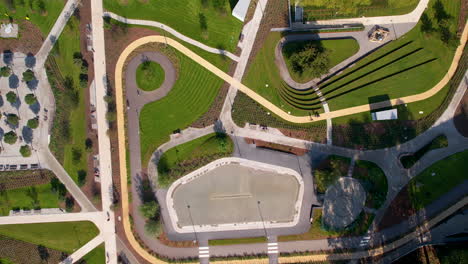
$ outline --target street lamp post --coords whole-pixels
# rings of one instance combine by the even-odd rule
[[[264,221],[263,216],[261,212],[260,203],[260,201],[257,201],[257,206],[261,220],[265,234],[265,235],[267,239],[269,238],[268,235]]]
[[[198,239],[196,231],[193,220],[190,208],[191,208],[190,205],[187,205],[187,207],[189,215],[190,220],[192,225],[195,238],[195,242],[198,243]]]

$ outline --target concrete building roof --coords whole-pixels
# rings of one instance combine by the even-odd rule
[[[239,0],[232,12],[232,15],[237,18],[243,22],[244,22],[248,9],[250,5],[251,0]]]
[[[389,109],[391,110],[387,110],[375,112],[371,113],[372,119],[373,120],[393,120],[398,118],[398,113],[397,109]]]

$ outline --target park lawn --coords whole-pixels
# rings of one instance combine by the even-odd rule
[[[146,91],[152,91],[158,89],[163,83],[165,78],[165,74],[164,70],[161,65],[157,63],[152,61],[148,61],[141,64],[137,67],[136,74],[136,81],[139,89]]]
[[[366,191],[366,206],[370,208],[379,209],[385,201],[386,199],[388,188],[388,184],[387,179],[382,169],[372,162],[361,160],[357,160],[354,169],[352,177],[359,180],[362,185]]]
[[[446,136],[444,135],[439,135],[426,145],[424,146],[420,149],[410,155],[403,156],[399,159],[404,168],[408,169],[410,168],[416,163],[428,152],[435,149],[444,148],[448,146],[448,140]]]
[[[13,18],[13,23],[20,23],[21,20],[25,20],[26,15],[28,15],[32,23],[38,26],[44,36],[48,34],[56,21],[63,8],[66,2],[62,0],[44,0],[45,8],[45,13],[42,15],[38,8],[33,4],[33,10],[30,5],[34,0],[24,0],[23,4],[17,3],[20,1],[11,1],[16,3],[14,12],[9,10],[5,1],[0,2],[0,11],[3,17],[5,17],[4,14],[8,14],[9,16]]]
[[[104,264],[106,260],[105,255],[105,249],[104,244],[101,244],[101,245],[95,248],[84,256],[82,259],[82,260],[86,261],[87,264]]]
[[[167,96],[157,101],[145,105],[141,111],[140,116],[140,133],[142,160],[142,164],[147,164],[152,153],[158,147],[165,142],[169,140],[169,135],[178,129],[184,129],[194,122],[208,110],[217,95],[222,84],[222,80],[187,57],[171,48],[169,48],[165,51],[171,52],[178,57],[179,63],[178,62],[179,69],[178,78],[172,89]]]
[[[252,237],[250,238],[245,238],[229,239],[209,240],[208,243],[209,246],[219,246],[226,245],[245,244],[264,243],[268,242],[267,241],[266,237]]]
[[[51,223],[29,224],[0,225],[0,234],[10,238],[20,240],[38,245],[42,245],[49,248],[65,252],[70,253],[80,248],[92,239],[98,235],[99,231],[93,223],[85,221],[79,222],[65,222]]]
[[[35,209],[34,196],[34,190],[36,191],[38,204],[40,208],[59,208],[60,201],[56,192],[52,192],[50,184],[42,184],[30,187],[25,187],[14,189],[2,191],[0,195],[0,215],[6,216],[9,215],[9,211],[15,208],[28,209]]]
[[[401,15],[409,13],[414,10],[419,2],[419,0],[398,0],[389,2],[385,0],[376,0],[370,1],[370,4],[357,7],[353,7],[350,3],[352,1],[331,1],[331,2],[320,0],[307,0],[303,1],[300,1],[300,5],[304,7],[304,17],[308,20],[335,19],[339,18],[362,17],[382,16]],[[337,5],[333,7],[333,3],[337,3]],[[323,3],[327,3],[327,5],[323,5]]]
[[[468,180],[468,174],[465,172],[468,171],[468,151],[463,151],[436,162],[412,179],[410,181],[407,186],[410,198],[415,209],[421,209],[433,202],[440,197],[466,180]],[[435,173],[434,177],[431,175]]]
[[[283,81],[280,75],[279,70],[275,62],[275,50],[276,46],[282,37],[280,32],[270,32],[267,37],[263,45],[251,62],[243,79],[243,83],[248,87],[269,101],[282,109],[286,112],[291,112],[292,115],[304,116],[309,115],[310,111],[302,110],[292,106],[282,99],[279,93],[280,89],[284,89],[282,85],[286,85]],[[316,109],[319,113],[323,113],[323,108]]]
[[[212,133],[180,145],[170,149],[163,154],[158,164],[158,184],[163,187],[167,187],[180,177],[205,165],[219,158],[230,156],[234,150],[234,145],[230,137],[225,134],[220,134]]]
[[[353,67],[346,70],[341,74],[320,85],[322,92],[326,98],[331,110],[336,110],[369,103],[371,97],[378,96],[386,96],[390,99],[421,93],[431,88],[440,81],[447,71],[452,61],[456,46],[444,44],[440,39],[439,34],[435,32],[428,34],[421,32],[421,21],[415,28],[397,40],[392,42],[360,61]],[[457,23],[460,6],[460,1],[442,0],[446,11],[451,17],[449,21],[449,29],[454,35],[457,29]],[[433,6],[435,1],[431,1],[427,13],[434,23]],[[403,47],[382,58],[378,57],[398,47]],[[358,68],[373,60],[377,61],[360,69]],[[385,65],[397,58],[401,59],[391,64]],[[454,44],[459,42],[455,39]],[[402,46],[409,42],[407,46]]]
[[[104,6],[107,10],[128,18],[150,20],[159,22],[171,27],[182,34],[201,42],[209,46],[223,49],[234,52],[236,47],[243,23],[231,15],[231,9],[229,5],[229,1],[223,1],[226,13],[221,14],[210,4],[214,1],[208,1],[208,7],[202,7],[202,1],[161,0],[142,2],[138,0],[128,0],[124,1],[108,0],[104,0]],[[204,16],[206,23],[206,30],[202,30],[200,15]]]
[[[14,262],[8,259],[4,258],[0,258],[0,264],[16,264]]]
[[[350,158],[334,155],[330,155],[323,161],[319,165],[315,170],[313,174],[314,178],[314,183],[317,189],[317,192],[321,193],[325,193],[328,187],[333,184],[341,177],[346,176],[350,165]]]
[[[179,42],[192,51],[223,71],[228,73],[229,66],[233,61],[229,58],[223,55],[211,53],[189,43],[183,41],[168,32],[156,27],[137,25],[130,25],[128,24],[124,26],[132,27],[136,27],[147,28],[159,33],[160,35],[168,37],[173,39]],[[123,25],[123,23],[110,18],[111,23]]]
[[[301,73],[294,71],[290,57],[293,54],[302,50],[303,50],[305,45],[311,44],[315,46],[321,46],[327,53],[328,51],[329,65],[327,71],[346,59],[350,57],[356,53],[359,49],[359,45],[355,39],[350,38],[350,39],[322,40],[291,42],[286,44],[283,48],[283,53],[288,70],[293,80],[300,83],[304,83],[309,81],[315,78],[321,76],[315,76],[310,69],[306,69]]]
[[[322,239],[349,236],[356,236],[365,234],[373,220],[374,216],[375,215],[362,212],[354,222],[349,226],[342,230],[338,230],[336,231],[325,228],[322,224],[322,217],[323,209],[313,209],[313,220],[309,229],[308,232],[302,234],[294,235],[278,236],[278,241],[281,242],[293,241]]]
[[[78,171],[87,171],[87,152],[85,148],[85,141],[87,137],[86,118],[86,105],[85,101],[86,97],[86,88],[80,88],[80,84],[79,75],[81,66],[74,63],[73,54],[80,51],[80,41],[79,22],[75,17],[71,17],[54,48],[49,56],[53,56],[62,77],[65,78],[68,76],[72,78],[74,89],[79,95],[79,101],[76,107],[72,107],[56,97],[63,96],[64,91],[53,86],[57,104],[56,114],[58,118],[67,120],[69,127],[69,140],[65,140],[63,136],[60,132],[60,128],[55,128],[55,126],[60,126],[59,122],[54,122],[51,139],[51,147],[56,155],[58,160],[61,162],[68,174],[72,177],[75,182],[78,182]],[[72,150],[75,149],[81,153],[81,158],[75,162],[73,159]]]

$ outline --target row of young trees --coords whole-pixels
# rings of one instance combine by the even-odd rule
[[[16,12],[16,8],[19,7],[23,8],[24,7],[28,7],[32,13],[37,11],[44,15],[46,14],[46,4],[44,0],[4,0],[6,6],[10,12]]]

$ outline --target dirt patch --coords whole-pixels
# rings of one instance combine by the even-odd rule
[[[468,14],[468,0],[461,0],[461,8],[459,17],[457,34],[460,38],[462,34],[465,26]]]
[[[44,170],[38,170],[16,171],[10,171],[0,172],[0,191],[20,188],[49,183],[54,176],[53,171],[42,169]]]
[[[407,187],[404,187],[398,194],[387,209],[381,221],[377,226],[377,230],[380,231],[384,229],[400,223],[406,219],[410,216],[415,214],[416,210],[412,206]]]
[[[454,122],[455,126],[459,133],[463,135],[464,137],[468,137],[468,91],[467,93],[466,90],[463,98],[456,110],[454,116]]]
[[[162,233],[158,238],[163,244],[171,247],[184,248],[193,247],[197,247],[198,245],[197,243],[193,243],[193,241],[172,241],[167,237],[165,233]]]
[[[0,236],[0,258],[4,258],[8,259],[17,264],[31,264],[54,263],[58,263],[65,259],[68,255],[66,253],[52,249],[25,242],[20,240],[11,239],[4,236]],[[48,257],[47,260],[42,260],[39,252],[47,252]]]
[[[32,23],[28,21],[20,21],[19,24],[19,38],[14,39],[0,38],[0,51],[9,50],[15,52],[21,52],[25,54],[31,53],[36,54],[41,47],[44,40],[44,38],[40,30],[37,26]]]
[[[246,143],[251,144],[255,144],[257,148],[258,147],[261,148],[265,148],[279,151],[294,154],[298,156],[301,156],[307,153],[307,150],[302,148],[292,147],[285,145],[275,143],[267,142],[260,140],[253,139],[249,138],[245,138]]]

